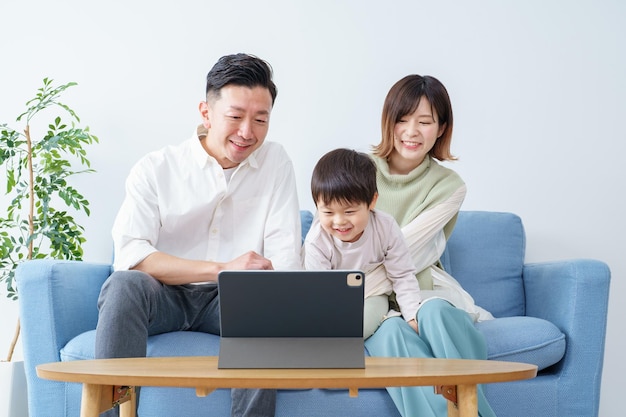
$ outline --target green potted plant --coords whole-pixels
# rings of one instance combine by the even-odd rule
[[[0,166],[5,172],[6,178],[5,191],[10,203],[5,211],[0,212],[0,282],[5,283],[8,299],[17,300],[18,294],[15,279],[15,270],[20,263],[27,260],[50,258],[58,259],[81,260],[83,255],[84,227],[77,223],[71,213],[90,213],[88,200],[69,183],[68,179],[77,174],[94,172],[86,155],[84,146],[98,142],[98,138],[91,134],[88,127],[79,127],[80,120],[77,114],[68,106],[59,101],[60,94],[77,83],[72,82],[54,87],[52,79],[45,78],[35,97],[26,102],[26,109],[15,121],[22,124],[23,130],[12,129],[7,123],[0,124]],[[16,343],[20,336],[19,318],[5,363],[11,364]],[[36,137],[30,132],[34,122],[45,131],[44,135]],[[55,109],[70,119],[69,125],[56,113]],[[49,117],[47,124],[39,119]],[[15,374],[15,369],[11,368],[10,373]],[[6,392],[12,389],[1,389]]]

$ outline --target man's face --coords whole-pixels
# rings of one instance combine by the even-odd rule
[[[262,145],[268,132],[270,115],[272,107],[272,98],[269,90],[263,87],[248,88],[243,86],[227,85],[221,89],[219,98],[200,103],[200,111],[204,126],[209,131],[203,143],[205,150],[218,161],[223,168],[231,168],[240,164],[254,151]]]

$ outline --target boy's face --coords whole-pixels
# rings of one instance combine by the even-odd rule
[[[356,242],[362,235],[369,221],[369,212],[375,207],[376,198],[369,205],[365,203],[351,203],[334,201],[327,203],[320,200],[316,202],[319,220],[322,227],[329,234],[344,242]]]

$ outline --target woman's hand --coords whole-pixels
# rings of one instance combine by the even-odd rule
[[[407,322],[412,329],[417,333],[419,334],[419,331],[416,319],[411,319],[411,320]]]

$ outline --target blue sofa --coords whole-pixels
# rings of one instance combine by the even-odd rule
[[[525,235],[520,217],[510,213],[462,211],[442,261],[443,265],[474,297],[478,304],[492,312],[497,319],[476,324],[486,337],[490,359],[535,363],[539,368],[538,376],[532,380],[484,385],[486,395],[499,417],[592,417],[598,414],[606,326],[610,271],[602,261],[581,259],[544,263],[525,264]],[[30,417],[74,417],[79,415],[81,388],[79,384],[55,382],[39,379],[34,368],[42,363],[93,358],[97,311],[96,302],[101,286],[111,272],[111,265],[66,261],[38,260],[22,263],[17,270]],[[385,389],[362,389],[357,398],[350,398],[346,390],[279,390],[276,417],[355,416],[361,417],[400,416]],[[192,389],[147,387],[143,389],[138,409],[140,417],[175,416],[228,416],[230,405],[229,390],[218,390],[206,397],[198,398]],[[148,356],[218,355],[219,338],[214,335],[191,332],[175,332],[150,337]],[[302,212],[303,231],[310,225],[311,213]]]

